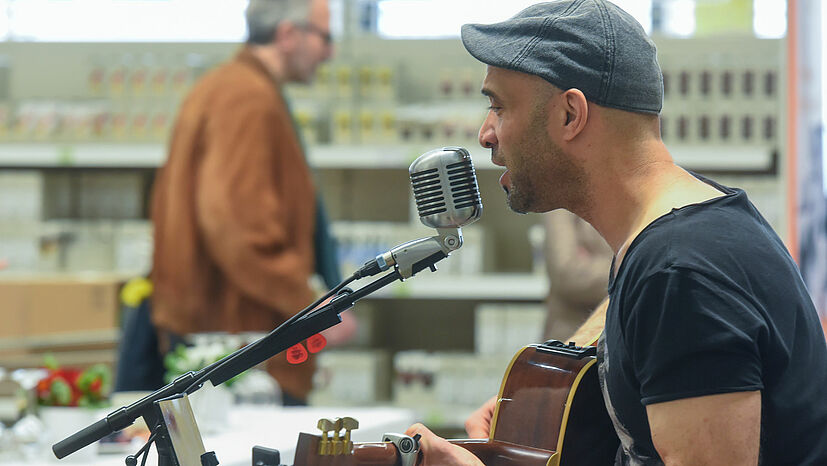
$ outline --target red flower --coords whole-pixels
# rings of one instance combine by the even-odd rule
[[[109,368],[101,364],[95,365],[85,370],[74,368],[59,368],[55,360],[52,358],[47,360],[48,372],[46,376],[38,382],[37,389],[38,403],[42,405],[59,406],[94,406],[104,404],[105,400],[105,394],[108,390],[111,378]]]
[[[90,392],[97,394],[99,394],[102,386],[103,385],[102,380],[101,378],[95,378],[90,384]]]

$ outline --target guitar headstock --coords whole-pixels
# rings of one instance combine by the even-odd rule
[[[355,418],[346,417],[333,419],[320,419],[317,424],[322,434],[318,435],[306,433],[300,433],[297,444],[294,462],[296,465],[311,466],[342,466],[385,465],[389,466],[398,465],[400,461],[404,465],[414,465],[418,452],[418,444],[411,437],[395,434],[385,434],[382,442],[368,442],[354,444],[351,439],[351,433],[358,428],[359,423]]]
[[[359,421],[351,417],[345,417],[332,420],[323,418],[318,421],[317,426],[322,432],[317,451],[320,456],[333,455],[347,455],[352,454],[353,446],[351,439],[351,432],[359,427]]]

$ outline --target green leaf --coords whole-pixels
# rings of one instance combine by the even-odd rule
[[[167,354],[164,359],[164,365],[166,369],[164,377],[165,382],[168,383],[184,373],[191,371],[197,371],[208,365],[221,359],[232,353],[230,350],[205,360],[202,357],[197,359],[190,354],[192,348],[180,343],[175,349]],[[242,373],[225,382],[226,387],[230,387],[246,374]]]
[[[44,356],[44,366],[48,369],[53,370],[57,370],[59,369],[59,365],[57,360],[53,353],[46,353]]]
[[[86,388],[95,380],[100,379],[103,392],[103,388],[107,388],[111,382],[111,372],[108,366],[104,364],[95,364],[84,371],[80,376],[79,385],[81,384],[81,381],[85,382]]]
[[[67,406],[71,404],[72,398],[72,391],[70,386],[66,381],[61,378],[57,378],[52,381],[50,388],[50,397],[53,399],[56,406]]]

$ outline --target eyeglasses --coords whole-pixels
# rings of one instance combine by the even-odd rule
[[[333,40],[330,32],[326,31],[315,25],[311,23],[304,23],[299,26],[306,31],[311,32],[319,36],[326,45],[331,45]]]

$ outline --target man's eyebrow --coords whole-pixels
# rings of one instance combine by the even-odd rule
[[[488,97],[492,98],[496,100],[501,100],[499,96],[493,91],[487,87],[483,87],[481,90],[481,94]]]

